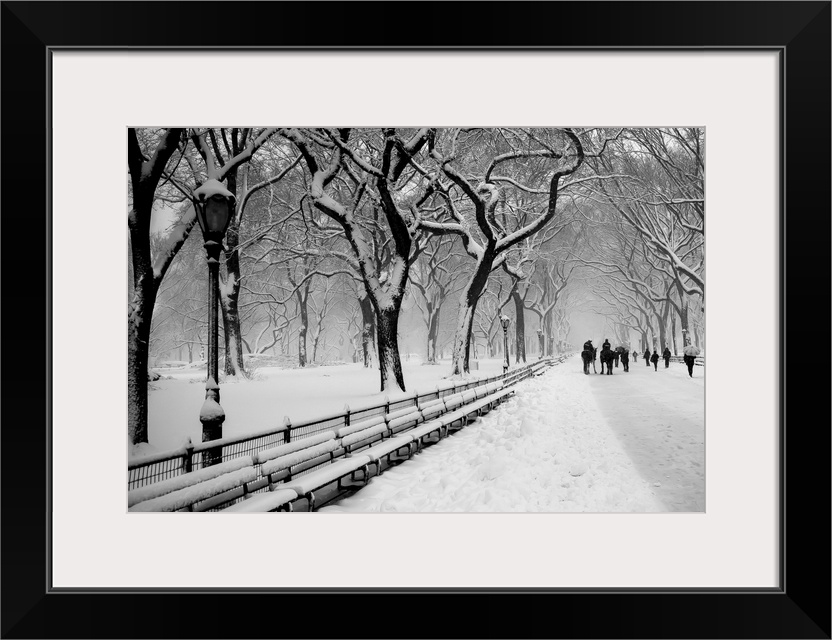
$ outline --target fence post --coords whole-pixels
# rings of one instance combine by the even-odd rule
[[[344,407],[345,414],[344,419],[344,426],[348,427],[349,425],[350,427],[350,409],[349,404],[345,404]]]
[[[389,396],[385,396],[385,414],[389,414],[390,410],[390,403]]]
[[[292,424],[290,419],[288,416],[284,416],[284,426],[286,427],[284,431],[284,444],[288,444],[291,440],[291,428]]]
[[[420,397],[418,391],[414,390],[415,398],[415,406],[418,411],[422,410],[421,409],[420,404]]]
[[[190,437],[188,437],[185,451],[184,468],[184,472],[188,473],[192,472],[193,468],[193,464],[192,459],[194,447]]]

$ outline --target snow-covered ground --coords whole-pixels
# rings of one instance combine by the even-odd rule
[[[385,394],[392,400],[417,391],[423,393],[435,389],[437,385],[450,386],[450,361],[434,365],[426,365],[413,360],[402,362],[407,393],[379,393],[379,370],[364,368],[362,364],[350,364],[292,369],[258,367],[253,380],[221,381],[221,402],[226,414],[223,430],[223,437],[239,435],[265,430],[282,424],[286,415],[294,422],[343,411],[346,404],[355,409],[384,401]],[[200,408],[204,400],[205,368],[158,369],[167,378],[150,383],[148,418],[148,445],[130,448],[132,456],[179,448],[188,436],[195,442],[201,442]],[[479,360],[479,370],[472,372],[470,378],[487,377],[502,373],[502,359]]]
[[[691,380],[684,365],[671,363],[669,370],[632,362],[628,374],[620,366],[612,376],[584,375],[577,356],[538,377],[519,384],[516,396],[478,421],[417,455],[414,459],[389,470],[355,494],[320,510],[324,512],[631,512],[702,511],[704,507],[704,367],[697,367]]]

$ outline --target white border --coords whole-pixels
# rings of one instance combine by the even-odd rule
[[[53,194],[54,390],[53,583],[55,587],[517,587],[771,587],[778,583],[777,357],[740,372],[730,366],[735,343],[776,345],[778,308],[778,62],[776,53],[563,53],[345,53],[341,52],[131,53],[56,52],[53,59]],[[494,514],[233,516],[229,514],[126,514],[125,488],[126,360],[126,125],[216,125],[264,125],[643,125],[705,125],[707,132],[707,514]],[[387,562],[381,558],[395,548],[399,560]],[[223,562],[202,561],[226,553]]]

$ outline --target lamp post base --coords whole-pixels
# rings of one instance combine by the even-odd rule
[[[200,412],[200,421],[202,425],[202,442],[208,442],[222,438],[222,425],[225,419],[225,413],[219,402],[219,387],[213,377],[209,377],[206,386],[206,396]],[[218,464],[222,459],[222,447],[204,451],[202,455],[202,466],[206,467]]]

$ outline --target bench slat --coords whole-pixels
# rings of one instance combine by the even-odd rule
[[[409,433],[389,439],[362,451],[362,455],[366,455],[374,462],[387,455],[401,448],[405,447],[412,442],[412,438]]]
[[[259,452],[256,456],[256,461],[262,464],[267,461],[290,454],[303,449],[335,439],[336,435],[334,431],[329,431],[298,439],[286,444],[275,447]]]
[[[279,489],[265,493],[253,495],[247,499],[228,508],[222,511],[245,513],[267,512],[273,511],[293,500],[298,498],[297,493],[290,489]]]
[[[367,464],[370,462],[370,458],[364,454],[335,462],[319,470],[298,478],[289,481],[280,486],[282,488],[291,489],[299,495],[303,495],[336,481]]]
[[[289,454],[278,457],[263,463],[261,466],[261,472],[265,475],[269,475],[281,470],[290,468],[333,451],[339,447],[339,441],[331,439],[319,444],[295,451]]]

